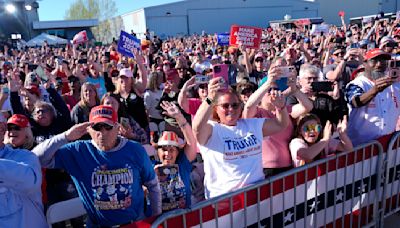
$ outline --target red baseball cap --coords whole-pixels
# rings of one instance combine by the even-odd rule
[[[18,114],[14,114],[8,119],[7,124],[13,124],[18,126],[22,128],[26,128],[26,127],[30,126],[29,121],[29,119],[24,115]]]
[[[105,123],[111,126],[114,126],[116,122],[117,124],[118,119],[117,114],[113,109],[112,107],[103,105],[99,105],[91,109],[90,115],[89,118],[89,122],[94,124],[99,123]]]
[[[379,56],[381,56],[388,60],[392,59],[391,58],[391,55],[389,53],[385,52],[382,50],[378,48],[374,48],[376,49],[372,49],[367,52],[364,57],[365,60],[369,60]]]
[[[27,89],[31,94],[34,94],[38,96],[39,98],[40,96],[40,91],[38,86],[34,85],[30,85]]]

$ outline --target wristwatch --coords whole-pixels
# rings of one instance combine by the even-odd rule
[[[213,101],[208,97],[206,97],[205,101],[206,101],[208,105],[212,105],[213,103]]]

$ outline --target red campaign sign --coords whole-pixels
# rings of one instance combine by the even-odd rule
[[[311,23],[310,19],[297,19],[299,20],[295,20],[294,23],[296,26],[301,27],[306,25],[310,25]]]
[[[84,30],[76,34],[73,38],[73,44],[81,44],[86,42],[87,40],[88,42],[87,32]]]
[[[261,42],[262,30],[261,28],[246,26],[232,25],[230,35],[230,45],[233,46],[237,47],[242,44],[244,46],[250,48],[255,48],[255,49],[259,48]]]

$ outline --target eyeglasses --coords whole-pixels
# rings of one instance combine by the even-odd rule
[[[338,52],[333,54],[335,56],[344,56],[345,54],[345,52]]]
[[[374,65],[378,63],[379,62],[381,64],[386,64],[387,62],[387,60],[382,58],[373,58],[375,59],[371,59],[367,61],[371,63]]]
[[[231,103],[233,104],[227,103],[223,103],[225,104],[219,104],[218,106],[222,107],[223,109],[228,110],[230,108],[235,109],[233,110],[237,110],[241,105],[241,103]]]
[[[34,114],[39,115],[37,114],[43,113],[41,114],[46,114],[50,112],[50,110],[48,109],[38,109],[34,111]]]
[[[168,145],[164,145],[166,146],[158,146],[158,148],[163,150],[164,151],[168,151],[176,146]]]
[[[307,132],[314,131],[319,133],[320,131],[321,133],[322,127],[320,124],[308,124],[310,125],[303,126],[303,132]]]
[[[8,126],[7,124],[7,131],[20,131],[21,129],[22,128],[18,126],[13,124],[9,124]]]
[[[279,88],[273,87],[272,87],[268,89],[268,93],[270,93],[270,92],[275,90],[279,90]]]
[[[109,131],[113,129],[114,127],[108,124],[102,123],[98,123],[94,125],[91,128],[96,131],[102,131],[100,130],[105,129],[107,131]]]

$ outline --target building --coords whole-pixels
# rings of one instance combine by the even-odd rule
[[[346,22],[349,22],[350,18],[366,16],[367,15],[375,15],[382,11],[385,13],[395,13],[400,10],[400,0],[315,0],[315,2],[318,2],[320,7],[319,10],[319,16],[323,17],[326,22],[332,24],[340,24],[341,22],[337,12],[343,10],[345,13]]]
[[[123,22],[123,29],[128,32],[133,31],[140,36],[145,33],[146,28],[163,37],[175,35],[186,35],[196,33],[200,34],[203,30],[209,33],[217,33],[229,31],[232,24],[236,24],[249,25],[261,27],[266,27],[269,21],[279,20],[283,20],[285,15],[290,15],[292,19],[305,18],[322,17],[325,22],[331,24],[341,24],[338,12],[342,10],[345,11],[346,22],[349,22],[349,18],[375,14],[381,11],[388,13],[397,12],[400,8],[400,0],[187,0],[178,2],[150,7],[143,8],[132,12],[121,15]]]
[[[144,8],[122,15],[123,25],[125,31],[130,32],[132,30],[140,36],[148,29],[154,32],[162,37],[178,35],[186,35],[196,33],[201,34],[203,30],[209,33],[216,33],[229,31],[232,24],[236,24],[263,27],[267,27],[270,20],[282,19],[286,14],[290,14],[293,18],[318,17],[318,3],[304,0],[207,0],[187,0],[174,3]]]
[[[67,39],[72,39],[76,33],[82,30],[87,30],[89,38],[93,37],[90,28],[98,25],[98,19],[84,20],[46,21],[39,21],[39,17],[38,13],[39,3],[34,0],[0,0],[0,41],[6,41],[12,39],[22,39],[27,41],[39,34],[44,32],[49,34],[58,36]]]

